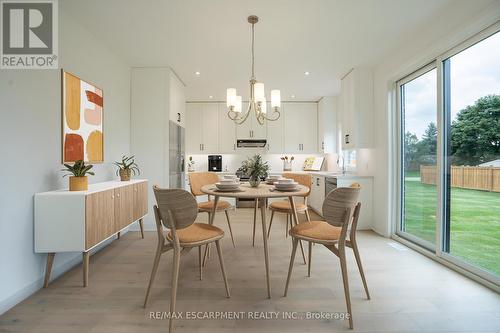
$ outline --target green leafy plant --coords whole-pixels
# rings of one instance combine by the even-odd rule
[[[65,163],[64,165],[66,168],[60,170],[62,171],[69,172],[66,174],[62,176],[64,177],[72,175],[76,177],[83,177],[87,175],[87,174],[91,175],[95,175],[94,171],[90,171],[93,167],[93,165],[85,165],[85,162],[82,160],[77,160],[73,165]]]
[[[262,162],[262,155],[257,154],[250,158],[242,162],[241,171],[250,177],[251,184],[253,182],[255,182],[257,186],[261,177],[267,177],[269,172],[270,167],[267,162]]]
[[[129,157],[128,157],[124,155],[121,162],[114,162],[115,165],[118,166],[116,173],[118,175],[120,170],[129,170],[135,175],[140,175],[140,171],[137,164],[136,165],[134,158],[136,157],[133,155]]]

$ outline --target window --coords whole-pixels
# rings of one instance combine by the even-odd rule
[[[396,234],[429,250],[438,256],[500,286],[500,33],[500,22],[440,56],[431,63],[397,82],[398,138],[398,226]]]
[[[433,248],[436,240],[436,214],[437,200],[436,177],[437,141],[437,122],[436,69],[433,65],[413,74],[399,83],[399,93],[401,121],[400,128],[402,144],[401,149],[401,170],[401,217],[400,232],[406,234],[406,237],[427,247]]]
[[[453,256],[500,276],[500,92],[500,31],[493,35],[446,59],[443,62],[445,89],[444,111],[447,121],[445,131],[448,139],[446,143],[446,206],[444,250]]]

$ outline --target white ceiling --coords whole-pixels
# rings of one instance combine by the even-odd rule
[[[282,89],[282,100],[289,100],[292,93],[296,100],[317,100],[322,96],[338,94],[341,76],[353,67],[374,65],[385,55],[408,42],[408,38],[420,27],[430,22],[446,11],[447,6],[455,6],[468,0],[308,0],[215,0],[211,1],[181,0],[170,1],[152,0],[139,1],[107,0],[60,0],[62,11],[69,14],[100,39],[132,66],[171,66],[187,86],[187,100],[207,100],[210,94],[217,100],[225,100],[225,88],[236,87],[244,99],[248,94],[248,81],[250,74],[250,26],[247,22],[247,16],[253,14],[259,16],[260,21],[256,26],[256,75],[258,80],[265,83],[267,96],[271,89]],[[488,0],[476,1],[483,6]],[[304,75],[305,70],[311,72],[309,76]],[[195,75],[196,70],[200,72],[200,76]]]

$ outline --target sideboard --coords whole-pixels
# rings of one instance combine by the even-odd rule
[[[139,221],[142,237],[144,238],[142,218],[148,213],[148,180],[135,179],[130,181],[113,181],[91,184],[87,191],[77,191],[59,190],[35,194],[34,204],[35,212],[34,216],[35,248],[35,253],[48,253],[47,257],[44,287],[48,286],[55,254],[59,252],[82,252],[83,258],[83,287],[88,285],[89,262],[90,252],[93,248],[115,235],[119,235],[120,231],[136,221]]]

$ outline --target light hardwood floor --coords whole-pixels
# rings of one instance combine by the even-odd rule
[[[500,332],[500,295],[399,244],[398,249],[390,245],[393,241],[369,232],[359,232],[358,243],[372,300],[366,300],[361,281],[352,253],[348,250],[348,264],[354,324],[354,330],[349,330],[347,321],[329,320],[176,320],[176,332],[449,332]],[[163,256],[147,310],[142,307],[156,246],[156,232],[148,232],[143,240],[138,232],[129,232],[120,239],[91,257],[90,284],[86,289],[81,287],[82,266],[77,267],[51,283],[48,289],[42,289],[0,317],[0,332],[74,333],[85,332],[125,333],[130,332],[167,332],[168,320],[150,319],[150,313],[168,311],[172,260],[171,253]],[[203,282],[198,280],[198,252],[194,250],[182,257],[177,300],[177,311],[275,311],[314,312],[346,312],[339,262],[337,258],[322,246],[314,246],[311,278],[307,277],[307,266],[303,264],[301,256],[297,256],[288,296],[282,298],[291,249],[291,239],[284,237],[285,218],[281,214],[275,215],[269,243],[271,271],[272,299],[267,298],[261,231],[256,236],[256,246],[252,248],[252,209],[240,209],[231,212],[236,248],[232,246],[224,214],[217,214],[215,225],[227,230],[222,245],[232,297],[227,300],[217,257],[213,253],[204,270]],[[198,220],[206,221],[206,214],[201,214]]]

